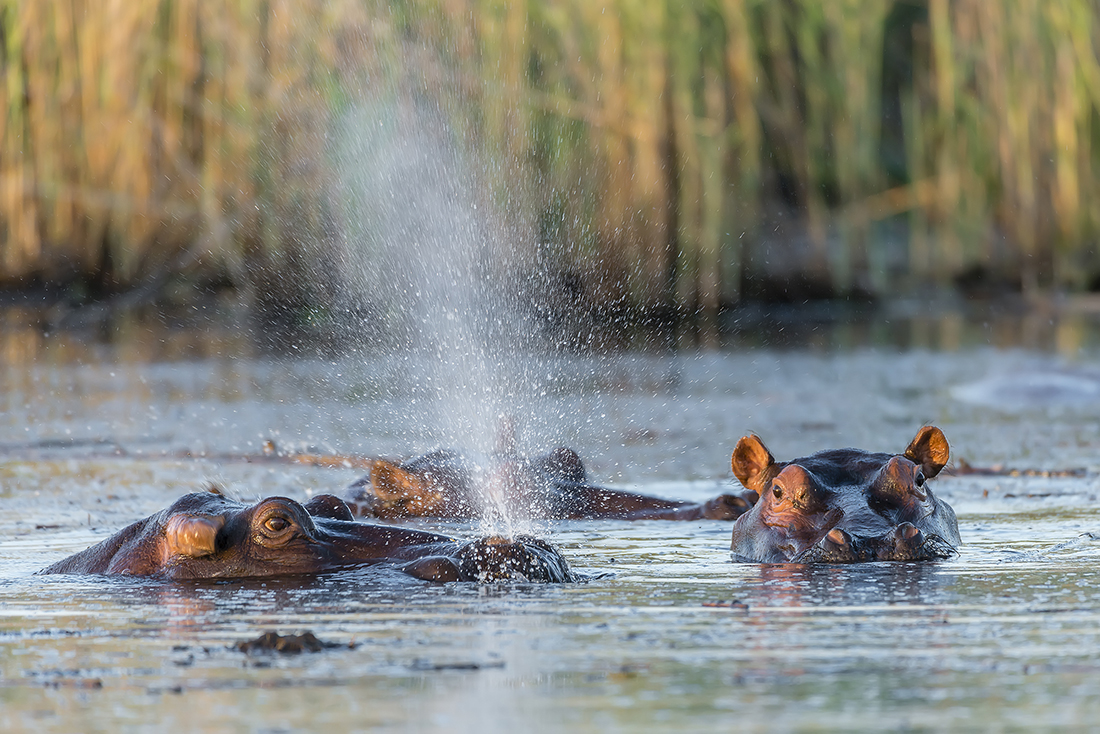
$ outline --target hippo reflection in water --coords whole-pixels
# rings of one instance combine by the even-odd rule
[[[779,563],[843,563],[880,560],[930,560],[954,556],[960,540],[955,512],[948,505],[935,497],[926,481],[936,476],[949,460],[948,442],[939,428],[924,426],[902,454],[870,453],[854,449],[829,450],[786,462],[777,462],[757,436],[742,437],[732,455],[732,471],[745,487],[759,494],[759,501],[734,524],[731,548],[736,561]]]
[[[100,543],[42,570],[42,574],[77,573],[156,575],[174,579],[217,579],[309,574],[353,566],[389,562],[416,578],[434,581],[491,581],[507,579],[562,582],[574,580],[567,563],[550,544],[524,535],[511,540],[496,536],[462,543],[446,536],[411,529],[355,522],[345,502],[332,495],[319,495],[304,505],[287,498],[270,497],[250,506],[227,498],[215,491],[184,495],[166,510],[134,523]]]
[[[728,493],[701,503],[665,499],[593,485],[588,480],[584,464],[575,450],[558,448],[540,457],[523,457],[509,451],[483,457],[443,449],[398,464],[379,459],[372,462],[369,474],[349,487],[345,498],[357,514],[385,519],[431,517],[456,519],[488,517],[496,513],[515,519],[598,519],[733,520],[749,509],[751,500]]]

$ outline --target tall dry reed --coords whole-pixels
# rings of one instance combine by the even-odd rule
[[[121,285],[193,267],[218,269],[244,285],[262,269],[313,256],[333,237],[333,187],[325,135],[344,108],[381,87],[409,85],[444,99],[460,138],[492,161],[499,203],[517,217],[537,219],[544,256],[583,279],[592,303],[713,312],[759,280],[814,279],[835,292],[886,293],[978,273],[1028,288],[1083,288],[1100,273],[1100,219],[1098,11],[1084,0],[1041,0],[892,2],[888,0],[411,0],[394,4],[359,0],[128,0],[0,0],[0,95],[0,274],[5,283],[93,274]]]

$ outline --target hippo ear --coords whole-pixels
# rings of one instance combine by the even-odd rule
[[[376,459],[371,463],[370,472],[370,480],[375,495],[380,499],[386,501],[393,501],[423,492],[422,484],[417,476],[393,463],[380,459]]]
[[[935,477],[948,462],[950,450],[946,437],[940,429],[934,426],[924,426],[908,446],[903,455],[915,463],[921,465],[924,475],[928,478]]]
[[[733,473],[745,488],[760,492],[771,477],[775,463],[774,458],[758,436],[750,435],[740,439],[732,453],[731,466]]]
[[[558,447],[542,457],[535,459],[534,466],[555,480],[580,483],[587,480],[585,467],[579,455],[574,450],[564,447]]]
[[[313,497],[303,506],[311,516],[350,521],[354,520],[353,514],[347,503],[341,499],[331,494],[321,494]]]
[[[217,549],[216,537],[226,520],[220,516],[205,516],[178,514],[171,517],[165,525],[166,549],[168,557],[183,556],[196,558],[214,554]]]

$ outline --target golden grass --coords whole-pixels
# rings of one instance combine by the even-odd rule
[[[945,282],[977,266],[1028,288],[1080,288],[1098,272],[1100,89],[1096,7],[1082,0],[932,0],[908,3],[885,0],[537,0],[412,0],[399,4],[360,0],[0,0],[0,97],[0,281],[105,274],[122,286],[166,270],[219,269],[240,283],[331,238],[332,174],[327,170],[325,133],[343,108],[378,86],[412,84],[445,98],[464,139],[494,161],[498,189],[518,217],[538,218],[560,267],[582,273],[593,297],[604,302],[708,311],[740,298],[750,252],[772,247],[772,222],[796,220],[807,244],[800,267],[821,274],[838,293],[860,288],[882,293],[931,280]],[[903,218],[909,238],[899,246],[882,238],[878,223]],[[888,76],[883,61],[899,43],[910,47],[900,72]],[[897,150],[886,150],[889,124],[902,133]]]
[[[162,267],[182,268],[199,259],[240,272],[259,248],[274,253],[287,238],[287,215],[303,212],[309,225],[322,191],[322,139],[332,110],[331,79],[347,66],[371,20],[355,2],[334,3],[306,0],[241,0],[213,3],[200,0],[127,1],[55,0],[36,2],[0,2],[4,58],[0,87],[7,112],[0,121],[0,270],[8,281],[34,273],[58,279],[107,267],[110,275],[125,284]]]

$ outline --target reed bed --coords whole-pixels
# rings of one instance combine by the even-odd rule
[[[215,272],[248,289],[273,273],[302,272],[297,285],[323,291],[329,275],[309,276],[343,236],[328,134],[346,108],[367,97],[435,96],[462,142],[482,161],[498,203],[536,232],[541,261],[580,278],[591,303],[711,313],[769,284],[811,283],[832,294],[884,294],[976,277],[1029,290],[1094,288],[1100,278],[1100,71],[1098,10],[1084,0],[926,1],[854,0],[413,0],[392,4],[365,0],[127,0],[0,0],[0,279],[6,284],[83,279],[117,290],[177,272]]]
[[[280,266],[304,242],[323,235],[326,182],[323,139],[345,84],[341,69],[367,69],[372,55],[364,51],[373,20],[358,3],[302,0],[184,0],[105,2],[94,0],[0,1],[0,87],[5,113],[0,119],[0,270],[6,283],[37,277],[51,282],[91,276],[108,291],[157,275],[204,267],[219,269],[242,285],[255,279],[248,273]]]

